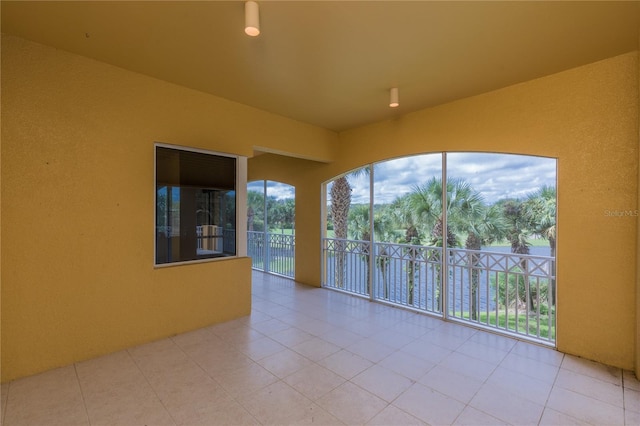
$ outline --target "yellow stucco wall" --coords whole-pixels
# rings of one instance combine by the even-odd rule
[[[248,313],[249,304],[250,260],[240,259],[160,269],[153,269],[153,141],[159,141],[251,156],[254,145],[301,157],[335,162],[327,164],[267,154],[249,160],[249,179],[272,179],[296,185],[297,280],[319,286],[321,182],[362,164],[415,153],[446,151],[496,151],[557,157],[559,172],[558,309],[558,349],[623,368],[633,368],[635,353],[638,218],[605,216],[604,211],[635,209],[638,204],[638,54],[628,54],[508,88],[345,132],[336,137],[334,133],[15,38],[2,36],[2,116],[1,179],[2,381],[7,380]]]
[[[636,270],[636,308],[635,315],[636,313],[635,347],[635,373],[637,378],[640,379],[640,216],[637,219],[637,237]],[[640,211],[640,167],[639,165],[638,176],[638,197],[636,201],[636,209]],[[638,66],[639,92],[638,100],[639,102],[638,118],[639,128],[639,133],[640,131],[640,62]],[[638,163],[640,166],[640,150],[639,148],[638,159]],[[638,139],[640,144],[640,133]]]
[[[513,153],[554,157],[558,159],[558,326],[557,345],[559,350],[628,369],[634,368],[636,305],[635,298],[638,255],[636,240],[638,221],[635,217],[610,217],[604,211],[636,210],[638,198],[638,53],[631,53],[482,95],[413,113],[391,121],[382,122],[341,133],[335,162],[310,168],[288,183],[310,189],[296,193],[296,205],[314,205],[297,210],[296,233],[303,232],[302,225],[311,227],[304,236],[315,240],[305,242],[304,261],[296,260],[296,278],[309,284],[319,285],[318,265],[320,257],[319,224],[319,185],[324,181],[366,163],[418,153],[446,151],[479,151]],[[258,157],[249,161],[250,177],[278,180],[279,167],[270,167],[269,163],[278,164],[283,160]]]
[[[250,313],[251,261],[245,258],[154,269],[154,145],[156,141],[248,156],[252,156],[254,145],[268,145],[280,151],[329,159],[336,137],[335,133],[17,38],[2,35],[2,168],[1,315],[2,382]],[[308,152],[299,150],[308,143]]]
[[[299,282],[318,287],[320,286],[321,272],[319,259],[320,251],[321,226],[319,216],[321,209],[321,198],[320,185],[314,176],[324,168],[326,164],[272,154],[265,154],[249,159],[248,164],[248,181],[267,179],[288,184],[296,187],[296,200],[295,211],[296,215],[295,228],[296,237],[295,262],[296,267],[295,278]]]

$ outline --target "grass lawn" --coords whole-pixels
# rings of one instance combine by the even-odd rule
[[[537,247],[549,247],[549,241],[545,239],[536,238],[532,238],[527,241],[529,242],[530,246]],[[510,243],[503,241],[504,242],[500,242],[494,243],[487,247],[510,247]]]
[[[294,273],[294,262],[292,258],[273,258],[269,263],[269,271],[284,275],[292,276]],[[259,260],[253,262],[252,267],[257,269],[264,270],[264,262]]]
[[[528,334],[526,325],[527,315],[523,313],[519,313],[518,318],[518,323],[516,328],[516,317],[514,312],[509,312],[508,318],[504,311],[498,313],[497,321],[497,327],[506,330],[522,334],[526,334],[537,337],[537,320],[535,316],[529,316],[529,329]],[[540,338],[549,339],[549,333],[551,333],[551,339],[555,341],[555,319],[551,320],[551,325],[548,315],[540,315]],[[487,320],[487,312],[479,313],[478,323],[496,327],[496,312],[489,313]],[[470,316],[469,312],[464,312],[461,317],[469,321]]]
[[[293,229],[287,228],[281,229],[283,228],[278,228],[276,229],[270,229],[269,232],[271,234],[293,235],[295,234],[295,230]]]

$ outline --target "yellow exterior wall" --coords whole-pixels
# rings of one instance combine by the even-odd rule
[[[636,299],[638,252],[638,218],[605,216],[604,211],[636,209],[639,195],[638,160],[638,58],[636,52],[492,92],[334,135],[334,133],[16,38],[2,36],[1,258],[2,264],[2,381],[8,380],[249,313],[250,267],[249,258],[157,269],[153,269],[153,141],[157,141],[252,156],[254,145],[295,156],[335,162],[327,164],[267,154],[249,159],[249,179],[271,179],[296,185],[297,280],[319,286],[321,182],[366,163],[416,153],[446,151],[491,151],[558,157],[559,234],[558,245],[558,349],[626,369],[640,361],[636,348]]]
[[[320,257],[319,225],[320,212],[314,208],[320,201],[320,183],[366,163],[418,153],[446,151],[474,151],[515,153],[558,158],[558,326],[557,345],[559,350],[630,370],[634,367],[636,328],[636,271],[638,260],[637,217],[608,217],[604,211],[636,210],[638,199],[638,54],[631,53],[489,93],[409,114],[397,119],[342,132],[335,162],[306,169],[286,183],[309,188],[303,192],[296,192],[296,205],[313,206],[297,210],[296,233],[306,232],[305,238],[297,237],[297,243],[305,241],[304,260],[296,258],[296,278],[309,284],[319,285],[318,265]],[[249,162],[250,175],[257,179],[277,179],[283,159],[258,157]],[[254,160],[260,163],[253,172]],[[303,231],[302,224],[312,228]]]
[[[154,141],[251,156],[255,145],[265,145],[291,153],[329,159],[337,134],[325,130],[17,38],[2,35],[2,157],[1,338],[2,382],[250,313],[251,261],[244,258],[154,269]]]
[[[299,282],[314,286],[319,287],[321,275],[319,258],[321,253],[319,249],[321,234],[321,226],[319,216],[321,209],[321,203],[320,184],[315,179],[308,176],[317,172],[326,165],[317,162],[294,158],[271,154],[265,154],[249,159],[248,164],[248,181],[259,180],[271,180],[288,184],[294,186],[296,190],[296,200],[295,211],[296,215],[295,228],[296,237],[295,260],[295,278]]]
[[[637,219],[637,233],[636,282],[636,308],[635,312],[636,316],[635,345],[635,373],[637,378],[640,379],[640,215]],[[640,167],[639,165],[638,176],[638,197],[636,203],[636,209],[640,211]],[[640,132],[640,62],[638,68],[639,93],[638,97],[639,105],[638,117],[639,131]],[[639,148],[638,163],[640,165],[640,150]],[[639,134],[639,143],[640,141],[640,133]]]

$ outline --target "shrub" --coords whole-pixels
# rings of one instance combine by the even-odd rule
[[[517,303],[526,305],[527,300],[526,277],[520,273],[520,270],[516,270],[509,274],[507,280],[507,274],[503,272],[497,273],[497,287],[495,275],[491,279],[491,285],[496,291],[498,298],[498,303],[502,306],[512,307]],[[532,279],[529,282],[529,288],[530,296],[533,300],[534,308],[536,299],[540,302],[539,310],[542,315],[548,314],[548,306],[543,302],[547,300],[548,288],[548,282],[541,279],[539,288],[535,285],[536,281]]]

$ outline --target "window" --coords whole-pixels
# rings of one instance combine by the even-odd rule
[[[322,285],[328,287],[466,322],[551,345],[555,344],[556,326],[556,159],[512,154],[468,152],[442,152],[390,159],[356,169],[325,184],[325,194]]]
[[[272,181],[261,180],[252,182],[247,185],[247,248],[248,254],[252,259],[252,268],[293,278],[295,274],[295,187],[284,183]]]
[[[156,231],[155,252],[156,264],[162,264],[232,256],[236,256],[236,181],[238,165],[236,157],[220,155],[199,151],[192,151],[157,145],[155,149],[156,171]]]

